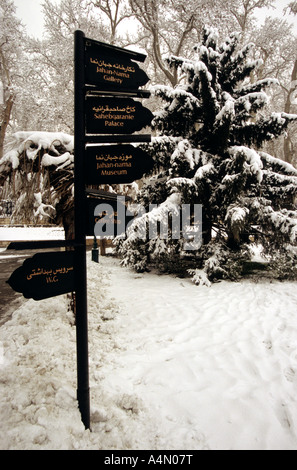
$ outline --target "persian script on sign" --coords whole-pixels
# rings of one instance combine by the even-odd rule
[[[154,116],[150,110],[144,107],[141,103],[129,98],[118,98],[92,97],[87,99],[86,104],[86,128],[88,134],[131,134],[142,129],[150,124]]]

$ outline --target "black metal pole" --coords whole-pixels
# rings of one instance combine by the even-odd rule
[[[75,215],[75,265],[76,319],[77,361],[77,398],[82,420],[86,429],[90,429],[90,409],[89,386],[88,332],[87,307],[87,278],[86,255],[85,222],[86,199],[85,190],[84,165],[85,141],[85,84],[84,33],[79,30],[75,32],[74,57],[75,108],[74,129],[74,193]]]
[[[98,248],[97,239],[95,235],[94,236],[93,242],[92,255],[92,261],[97,262],[98,264],[99,260],[99,252]]]

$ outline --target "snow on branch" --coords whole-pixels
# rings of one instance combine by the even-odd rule
[[[194,67],[195,74],[199,75],[200,74],[201,74],[206,78],[208,82],[211,82],[213,78],[211,73],[209,71],[205,63],[199,60],[195,62]]]
[[[290,114],[282,112],[283,113],[272,113],[269,119],[264,118],[260,121],[263,138],[266,137],[265,141],[266,140],[274,138],[281,135],[285,132],[287,127],[289,123],[297,119],[297,114]]]
[[[212,26],[206,25],[204,26],[204,30],[205,46],[207,47],[216,48],[217,46],[218,41],[219,37],[219,33],[218,29]]]
[[[235,50],[240,39],[240,33],[238,32],[234,32],[230,34],[230,35],[221,46],[220,45],[219,51],[221,54],[221,60],[223,64],[227,62]]]
[[[229,227],[229,228],[233,234],[235,240],[239,241],[240,237],[240,235],[243,231],[245,226],[246,220],[249,214],[249,209],[245,207],[237,206],[236,204],[232,204],[227,210],[225,218],[225,221]]]
[[[238,126],[233,130],[236,143],[237,141],[246,145],[250,145],[255,144],[258,148],[265,142],[276,138],[280,136],[285,133],[288,126],[291,121],[297,120],[297,115],[284,113],[273,113],[268,117],[262,117],[256,122],[249,122],[242,126]]]
[[[265,153],[267,152],[260,151],[259,154],[263,162],[264,166],[264,167],[269,165],[272,169],[276,171],[280,171],[288,175],[297,176],[297,170],[293,165],[278,158],[274,157],[269,154]]]
[[[285,188],[283,186],[284,183],[287,186],[292,184],[295,188],[295,193],[297,190],[297,176],[287,175],[282,174],[268,170],[263,170],[263,175],[267,176],[266,177],[266,182],[273,184],[278,187],[281,187],[282,190],[285,191]]]
[[[229,93],[225,92],[223,92],[222,97],[225,103],[218,114],[216,116],[216,121],[220,121],[230,117],[235,116],[235,111],[234,100],[230,95]]]
[[[17,169],[19,165],[19,158],[24,152],[29,160],[35,160],[40,150],[50,151],[58,157],[52,156],[51,165],[59,165],[66,162],[67,158],[71,161],[70,154],[71,152],[73,155],[74,145],[74,138],[67,134],[59,132],[55,133],[49,132],[20,132],[14,133],[7,146],[7,150],[0,162],[0,165],[4,163],[10,163],[13,169]],[[62,146],[67,152],[64,159],[60,159],[60,152],[58,149]],[[48,161],[44,160],[44,165],[48,167]]]
[[[297,214],[292,212],[285,209],[278,211],[274,211],[272,207],[268,205],[263,212],[263,215],[265,215],[267,220],[269,220],[273,227],[284,235],[289,237],[290,243],[296,243],[297,237]]]
[[[45,167],[54,165],[55,166],[59,166],[59,169],[62,169],[70,164],[74,162],[74,156],[72,155],[68,152],[67,152],[62,155],[58,156],[52,156],[47,153],[43,155],[41,162],[41,165]]]
[[[194,168],[199,162],[203,155],[203,151],[193,148],[192,147],[188,139],[184,139],[178,143],[176,148],[171,157],[171,163],[173,168],[181,163],[186,164],[188,170],[193,170]]]
[[[151,93],[155,96],[159,96],[166,101],[171,102],[181,107],[181,101],[184,108],[189,108],[191,111],[196,108],[198,109],[200,105],[199,100],[192,94],[181,88],[177,88],[173,89],[172,87],[160,85],[155,85],[150,88]]]
[[[269,100],[268,96],[265,92],[261,91],[263,92],[252,92],[240,97],[236,100],[235,105],[238,110],[243,109],[249,114],[267,105]]]
[[[151,144],[148,146],[159,147],[161,151],[162,150],[164,151],[168,150],[169,146],[174,148],[177,143],[181,140],[181,137],[175,137],[163,135],[159,136],[153,136],[152,139]]]
[[[171,67],[173,66],[176,68],[180,67],[183,70],[184,65],[189,68],[193,67],[193,61],[189,59],[186,58],[173,55],[165,55],[161,58]]]
[[[186,192],[192,191],[196,191],[197,187],[195,183],[192,179],[183,177],[176,177],[178,178],[173,178],[168,181],[167,184],[172,190],[173,193],[175,193],[183,191],[188,191]]]
[[[261,183],[263,176],[262,170],[263,166],[261,159],[258,153],[254,150],[244,146],[233,146],[228,149],[230,155],[233,155],[236,159],[239,155],[245,158],[245,168],[249,170],[252,175],[253,173],[256,177],[258,182]]]
[[[265,88],[270,87],[274,85],[280,86],[278,85],[280,84],[278,79],[270,78],[265,78],[254,83],[250,83],[246,85],[244,85],[239,89],[235,91],[234,95],[239,97],[241,96],[245,96],[245,95],[259,92],[263,91]]]
[[[202,286],[211,287],[212,284],[211,283],[208,278],[207,274],[204,270],[200,269],[188,269],[188,271],[187,271],[192,277],[192,282],[198,286]]]
[[[128,226],[127,231],[128,239],[123,243],[132,243],[140,239],[146,240],[147,234],[147,230],[151,227],[155,227],[157,223],[168,220],[168,215],[171,214],[179,215],[179,210],[181,202],[181,197],[179,193],[175,192],[168,196],[166,200],[159,205],[151,205],[149,212],[144,211],[142,207],[136,208],[140,210],[137,215]]]
[[[34,216],[40,219],[44,218],[42,217],[47,217],[51,218],[51,215],[45,210],[49,210],[53,211],[54,214],[55,212],[55,208],[51,205],[42,203],[42,195],[40,192],[34,194],[35,199],[35,203],[34,206],[36,207],[36,211],[34,212]]]
[[[211,162],[210,162],[206,164],[197,169],[197,170],[194,177],[195,182],[202,180],[207,177],[207,175],[214,173],[215,168],[213,163]]]

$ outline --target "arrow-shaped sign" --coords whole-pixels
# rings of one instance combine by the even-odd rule
[[[111,184],[127,184],[141,178],[147,172],[153,168],[154,162],[152,158],[146,153],[140,149],[131,145],[107,145],[105,146],[87,146],[86,151],[86,183],[90,185]]]
[[[49,252],[36,254],[31,258],[25,260],[22,266],[14,271],[7,282],[14,290],[23,294],[25,298],[32,298],[35,300],[41,300],[74,291],[74,251],[68,251],[66,252]]]
[[[87,134],[131,134],[136,131],[138,131],[150,124],[154,116],[148,108],[143,107],[141,103],[137,102],[130,98],[117,98],[95,97],[88,97],[86,101],[86,128]]]
[[[85,63],[86,83],[100,87],[101,90],[114,90],[118,91],[123,90],[136,90],[140,87],[145,85],[149,80],[149,78],[143,69],[141,69],[136,62],[132,62],[129,58],[127,59],[124,54],[118,54],[116,51],[109,48],[107,53],[102,47],[92,44],[88,41],[86,46]]]
[[[127,215],[125,204],[125,197],[119,197],[113,200],[109,199],[87,198],[87,218],[86,225],[87,229],[86,236],[94,236],[95,230],[97,236],[112,237],[125,234],[127,224],[133,220],[134,216]]]

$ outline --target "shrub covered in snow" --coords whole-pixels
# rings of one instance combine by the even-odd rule
[[[74,136],[60,132],[26,132],[21,131],[12,135],[7,144],[4,155],[0,162],[0,183],[2,187],[2,197],[9,198],[15,202],[12,217],[12,221],[16,223],[39,223],[50,222],[64,227],[66,239],[72,239],[74,234]],[[100,188],[113,193],[116,189],[123,194],[132,195],[138,188],[137,184],[114,186],[104,185]]]
[[[14,210],[12,217],[13,221],[26,223],[50,221],[65,226],[66,236],[70,236],[69,231],[72,224],[73,214],[73,193],[74,141],[73,137],[67,134],[59,132],[21,132],[14,133],[8,144],[3,157],[0,161],[0,178],[3,188],[3,193],[15,200]]]

